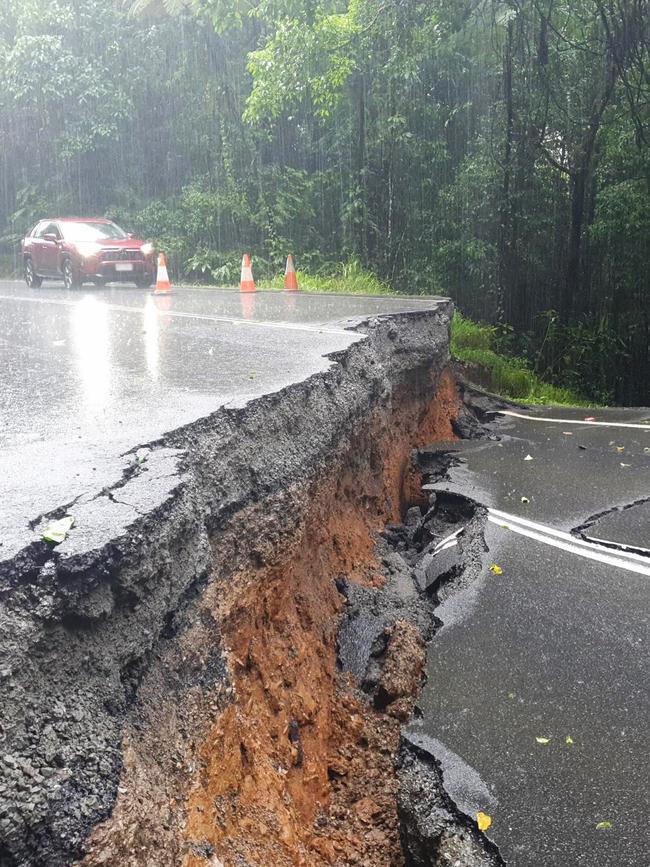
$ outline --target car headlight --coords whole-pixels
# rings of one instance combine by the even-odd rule
[[[95,243],[89,243],[78,243],[76,246],[78,253],[84,258],[91,258],[97,256],[101,250],[101,246]]]
[[[147,256],[153,253],[154,249],[153,245],[150,243],[146,243],[141,246],[141,251],[144,256]]]

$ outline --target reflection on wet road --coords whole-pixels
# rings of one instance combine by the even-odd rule
[[[28,524],[40,515],[118,480],[129,459],[124,453],[225,406],[238,407],[261,395],[273,393],[330,366],[329,353],[343,350],[362,337],[346,329],[347,321],[400,310],[425,310],[435,307],[435,301],[419,299],[382,299],[261,293],[250,295],[218,290],[178,290],[168,297],[154,297],[139,289],[111,287],[71,292],[59,287],[29,290],[22,284],[1,283],[0,362],[0,561],[9,557],[34,536]]]

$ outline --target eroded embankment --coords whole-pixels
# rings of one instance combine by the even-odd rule
[[[424,664],[424,646],[417,632],[407,623],[394,628],[389,647],[408,653],[410,672],[404,683],[386,687],[393,701],[403,702],[396,716],[373,712],[337,671],[337,627],[344,581],[371,586],[385,581],[374,551],[374,536],[388,520],[397,520],[416,488],[409,458],[412,445],[453,437],[451,423],[456,413],[456,391],[451,376],[418,369],[397,387],[388,403],[357,421],[327,466],[322,466],[314,478],[242,510],[212,542],[219,574],[198,599],[193,618],[199,622],[179,637],[179,652],[200,658],[210,653],[215,639],[205,624],[218,624],[231,678],[233,694],[212,697],[220,712],[208,714],[190,766],[182,759],[182,820],[164,845],[157,830],[155,844],[145,826],[151,814],[152,766],[157,772],[157,753],[131,733],[130,757],[112,819],[94,833],[85,865],[108,863],[182,863],[187,867],[209,863],[275,865],[366,863],[378,866],[401,863],[393,759],[399,744],[399,716],[408,715],[408,704],[418,687]],[[252,563],[230,572],[233,555],[243,542],[252,548]]]
[[[123,536],[63,556],[30,549],[2,576],[3,740],[0,864],[62,866],[81,856],[85,865],[250,864],[400,863],[393,764],[399,733],[397,719],[406,715],[425,658],[420,634],[395,624],[384,642],[386,680],[379,709],[370,709],[336,668],[336,628],[346,586],[379,584],[384,580],[374,549],[374,535],[417,495],[408,455],[414,446],[451,437],[457,397],[447,373],[449,306],[441,304],[438,310],[367,322],[368,339],[341,353],[330,371],[236,412],[223,412],[170,436],[153,447],[146,466],[105,493],[106,506],[132,508],[135,516]],[[136,509],[138,485],[161,485],[161,504],[149,512]],[[392,658],[401,646],[413,657],[413,669],[402,685]]]

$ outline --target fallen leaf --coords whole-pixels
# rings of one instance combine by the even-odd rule
[[[650,453],[650,448],[646,447],[645,449],[644,447],[644,452],[646,453]]]
[[[632,465],[624,463],[622,463],[619,465],[623,468],[628,468],[632,466]]]
[[[584,420],[584,421],[589,422],[594,422],[595,420],[595,418],[593,417],[586,417]]]
[[[607,821],[601,821],[596,825],[596,829],[599,830],[607,830],[612,828],[612,826],[611,822]]]
[[[65,516],[65,517],[51,522],[44,530],[41,537],[44,541],[51,542],[55,544],[59,544],[63,542],[74,524],[74,518],[71,516]]]
[[[534,460],[534,459],[531,455],[527,455],[524,460],[525,462],[529,462]]]
[[[573,745],[574,743],[574,741],[571,736],[567,736],[565,740],[565,743],[568,745]]]
[[[509,699],[514,699],[516,698],[516,694],[514,692],[511,692],[507,694]]]
[[[623,446],[618,446],[617,445],[616,450],[618,453],[622,453],[625,451],[625,447]]]
[[[476,818],[479,831],[483,832],[487,830],[491,827],[492,823],[492,818],[487,814],[483,812],[478,812]]]
[[[541,737],[536,737],[535,739],[538,744],[542,745],[546,745],[550,742],[551,738]]]
[[[522,496],[521,498],[521,502],[524,504],[529,504],[530,502],[529,498]]]
[[[503,571],[501,567],[495,564],[493,564],[490,568],[490,570],[493,574],[498,576],[503,574]]]
[[[562,433],[566,436],[572,436],[574,435],[573,432],[568,432],[566,431]]]

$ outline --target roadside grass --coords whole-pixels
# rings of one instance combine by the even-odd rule
[[[529,362],[524,358],[504,356],[495,350],[498,333],[496,328],[473,321],[456,312],[452,324],[451,352],[453,357],[466,366],[478,385],[504,397],[524,403],[579,406],[594,406],[584,396],[570,389],[555,386],[543,380],[532,370]],[[353,261],[342,265],[331,275],[312,275],[298,271],[298,281],[301,291],[366,295],[400,295],[388,285]],[[271,281],[270,288],[283,288],[283,277],[277,277]]]
[[[297,271],[297,277],[300,291],[318,293],[384,296],[399,295],[388,284],[380,280],[371,272],[365,269],[357,262],[353,260],[342,264],[330,273],[313,275],[303,271]],[[282,289],[284,284],[284,276],[280,275],[265,283],[270,289]]]
[[[453,357],[468,368],[468,374],[477,384],[496,394],[524,403],[581,406],[592,406],[582,395],[569,389],[554,386],[542,380],[534,373],[526,359],[501,355],[494,350],[497,333],[495,328],[477,323],[464,317],[456,311],[452,324],[451,352]]]

